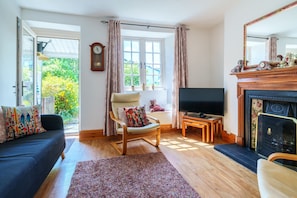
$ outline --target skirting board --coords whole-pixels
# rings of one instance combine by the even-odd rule
[[[100,129],[96,130],[83,130],[79,132],[79,141],[86,140],[91,140],[105,137],[107,137],[103,135],[103,129]],[[173,130],[171,127],[171,124],[161,124],[161,133],[164,132],[169,132]]]
[[[235,143],[236,136],[235,135],[231,133],[227,133],[226,131],[223,131],[221,135],[222,139],[223,140],[229,143]]]
[[[79,132],[79,141],[86,140],[91,140],[101,138],[107,137],[103,135],[103,129],[99,129],[97,130],[83,130]],[[230,143],[235,143],[236,136],[235,135],[231,133],[227,133],[226,131],[223,131],[221,135],[222,139],[227,142]],[[173,129],[171,126],[171,124],[163,124],[165,125],[161,125],[161,133],[168,132],[173,132],[177,130],[178,129]]]
[[[96,130],[83,130],[79,132],[79,141],[86,140],[91,140],[105,137],[107,137],[103,135],[103,129],[100,129]]]

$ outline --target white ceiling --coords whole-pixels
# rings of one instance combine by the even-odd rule
[[[206,28],[220,23],[224,18],[224,12],[238,0],[145,0],[76,0],[20,0],[16,0],[20,7],[30,9],[53,12],[85,16],[96,17],[106,19],[113,17],[118,18],[119,20],[166,25],[170,25],[185,24],[189,26],[194,26]]]

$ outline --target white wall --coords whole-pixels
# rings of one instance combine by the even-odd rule
[[[267,0],[251,0],[247,1],[244,0],[240,1],[226,12],[224,22],[225,23],[224,32],[224,86],[227,92],[226,97],[226,103],[224,121],[224,129],[231,133],[238,134],[238,119],[237,94],[236,86],[237,80],[236,76],[230,74],[231,69],[235,66],[238,60],[243,58],[243,25],[246,23],[264,15],[292,2],[294,1],[290,0],[275,1]]]
[[[210,61],[210,79],[211,87],[217,87],[219,88],[224,87],[224,74],[223,76],[224,69],[223,64],[224,66],[224,23],[222,22],[211,29],[210,35],[211,35],[210,39],[210,43],[211,51],[209,59]]]
[[[201,29],[193,27],[190,27],[190,29],[187,33],[188,56],[189,78],[189,87],[209,87],[211,84],[211,78],[212,78],[210,70],[210,55],[211,51],[210,42],[210,31],[206,29]]]
[[[16,68],[17,60],[16,62],[17,52],[16,48],[17,28],[17,16],[20,16],[20,10],[14,1],[0,1],[0,25],[1,23],[0,30],[0,105],[5,105],[9,106],[12,105],[16,105],[15,89],[12,87],[15,86],[16,80]]]

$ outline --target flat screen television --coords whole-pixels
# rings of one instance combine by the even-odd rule
[[[189,112],[197,113],[201,117],[205,117],[204,113],[205,114],[219,115],[222,116],[224,115],[224,88],[180,88],[179,91],[179,111],[182,112],[191,113]]]

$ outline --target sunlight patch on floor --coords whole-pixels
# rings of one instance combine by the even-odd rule
[[[197,150],[198,149],[201,147],[208,148],[213,148],[213,145],[196,140],[185,137],[178,137],[177,140],[163,139],[162,140],[160,144],[169,148],[172,149],[179,151]]]

